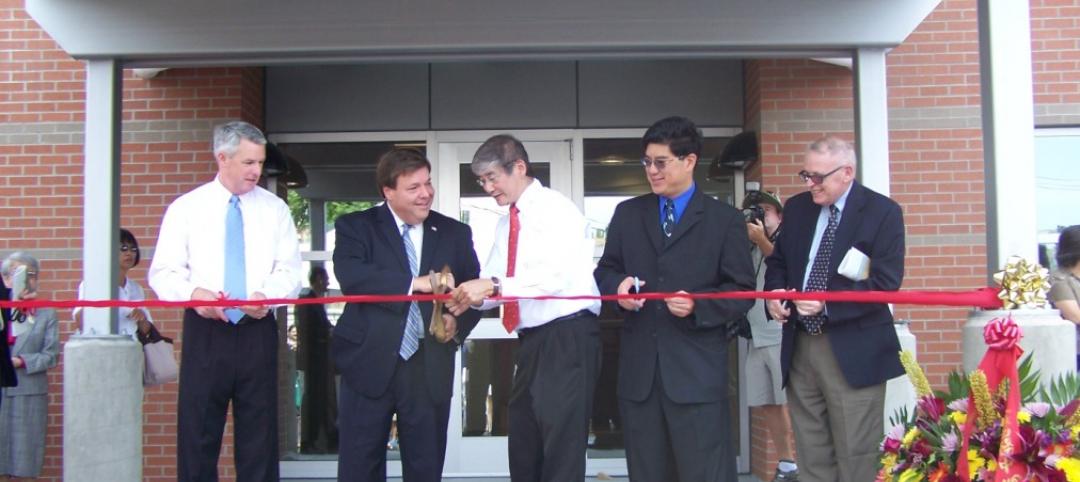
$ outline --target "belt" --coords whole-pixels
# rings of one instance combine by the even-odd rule
[[[587,309],[583,309],[571,314],[559,317],[540,325],[528,328],[523,328],[518,330],[518,338],[528,336],[557,323],[566,321],[586,316],[595,316],[592,312]]]

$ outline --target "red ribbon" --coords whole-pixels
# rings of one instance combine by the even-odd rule
[[[985,373],[991,397],[995,392],[1003,379],[1009,380],[1005,411],[1002,422],[1003,428],[997,462],[998,466],[994,481],[1022,480],[1024,476],[1024,465],[1012,459],[1013,450],[1020,450],[1020,439],[1017,415],[1020,407],[1020,389],[1017,362],[1024,351],[1017,345],[1023,333],[1009,314],[1004,318],[996,318],[990,321],[984,329],[984,340],[989,348],[977,368]],[[979,414],[972,394],[968,396],[968,415],[962,431],[962,446],[958,455],[956,475],[966,482],[970,481],[970,475],[967,455],[970,439]]]
[[[975,307],[986,309],[999,309],[1002,305],[995,288],[983,288],[978,290],[966,291],[860,291],[804,292],[747,291],[700,293],[649,293],[618,295],[576,295],[562,296],[552,295],[520,297],[508,296],[491,298],[500,301],[529,300],[571,300],[594,299],[609,301],[628,299],[660,300],[673,297],[686,297],[696,299],[754,299],[813,300],[830,302],[890,303],[894,304]],[[170,308],[190,308],[206,306],[225,307],[269,305],[296,305],[338,303],[381,303],[392,302],[449,300],[451,295],[415,294],[411,295],[357,295],[315,298],[282,298],[259,300],[245,300],[223,299],[211,301],[197,300],[175,301],[151,300],[134,301],[114,300],[57,300],[39,299],[20,301],[0,301],[0,308],[68,308],[85,307]]]

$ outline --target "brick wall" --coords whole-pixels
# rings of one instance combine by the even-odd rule
[[[85,65],[68,57],[25,13],[22,0],[1,0],[0,5],[0,253],[26,249],[42,261],[42,291],[52,298],[73,299],[81,276],[84,90]],[[123,135],[121,181],[121,225],[131,230],[140,241],[144,259],[130,276],[144,285],[163,210],[176,196],[212,178],[216,171],[210,152],[210,129],[222,120],[239,118],[262,124],[262,69],[170,69],[152,80],[142,80],[125,71],[123,99]],[[175,480],[176,383],[146,390],[144,401],[144,480]],[[51,370],[46,458],[42,477],[45,481],[62,479],[62,359],[61,365]],[[179,312],[158,309],[152,313],[163,334],[180,338]],[[61,341],[65,343],[77,327],[67,313],[61,313]],[[223,451],[222,476],[232,479],[231,450]]]

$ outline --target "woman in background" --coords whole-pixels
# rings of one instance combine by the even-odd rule
[[[48,398],[47,369],[57,366],[59,350],[58,324],[55,310],[47,307],[34,310],[13,310],[6,343],[10,345],[11,362],[17,371],[18,386],[1,389],[3,400],[0,404],[0,480],[8,480],[12,477],[23,478],[36,478],[40,474],[44,459]],[[39,263],[33,256],[16,251],[5,259],[0,267],[4,285],[11,290],[11,300],[26,300],[38,297]],[[25,284],[16,282],[24,276]]]
[[[136,282],[128,278],[129,271],[139,264],[141,258],[138,242],[131,232],[125,229],[120,229],[119,242],[119,270],[118,279],[119,285],[117,299],[124,301],[141,301],[146,299],[143,288]],[[143,335],[148,335],[153,320],[145,309],[139,308],[118,308],[119,320],[119,334],[128,335],[135,337],[137,332]],[[81,323],[81,308],[75,308],[72,315],[76,321]],[[84,286],[81,282],[78,289],[78,299],[84,299]]]
[[[1049,295],[1050,300],[1060,312],[1063,318],[1077,324],[1078,335],[1080,335],[1080,306],[1078,302],[1080,298],[1080,225],[1073,225],[1064,229],[1060,235],[1056,253],[1057,269],[1050,277],[1051,289]],[[1076,367],[1080,368],[1080,354],[1078,354]],[[1080,338],[1078,338],[1078,348],[1080,348]]]

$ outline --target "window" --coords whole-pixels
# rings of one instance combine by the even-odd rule
[[[1035,144],[1036,192],[1036,218],[1038,233],[1040,263],[1052,269],[1056,268],[1054,257],[1058,235],[1063,228],[1072,225],[1080,224],[1080,210],[1075,208],[1080,201],[1080,171],[1076,167],[1080,162],[1080,128],[1050,128],[1036,130]]]

